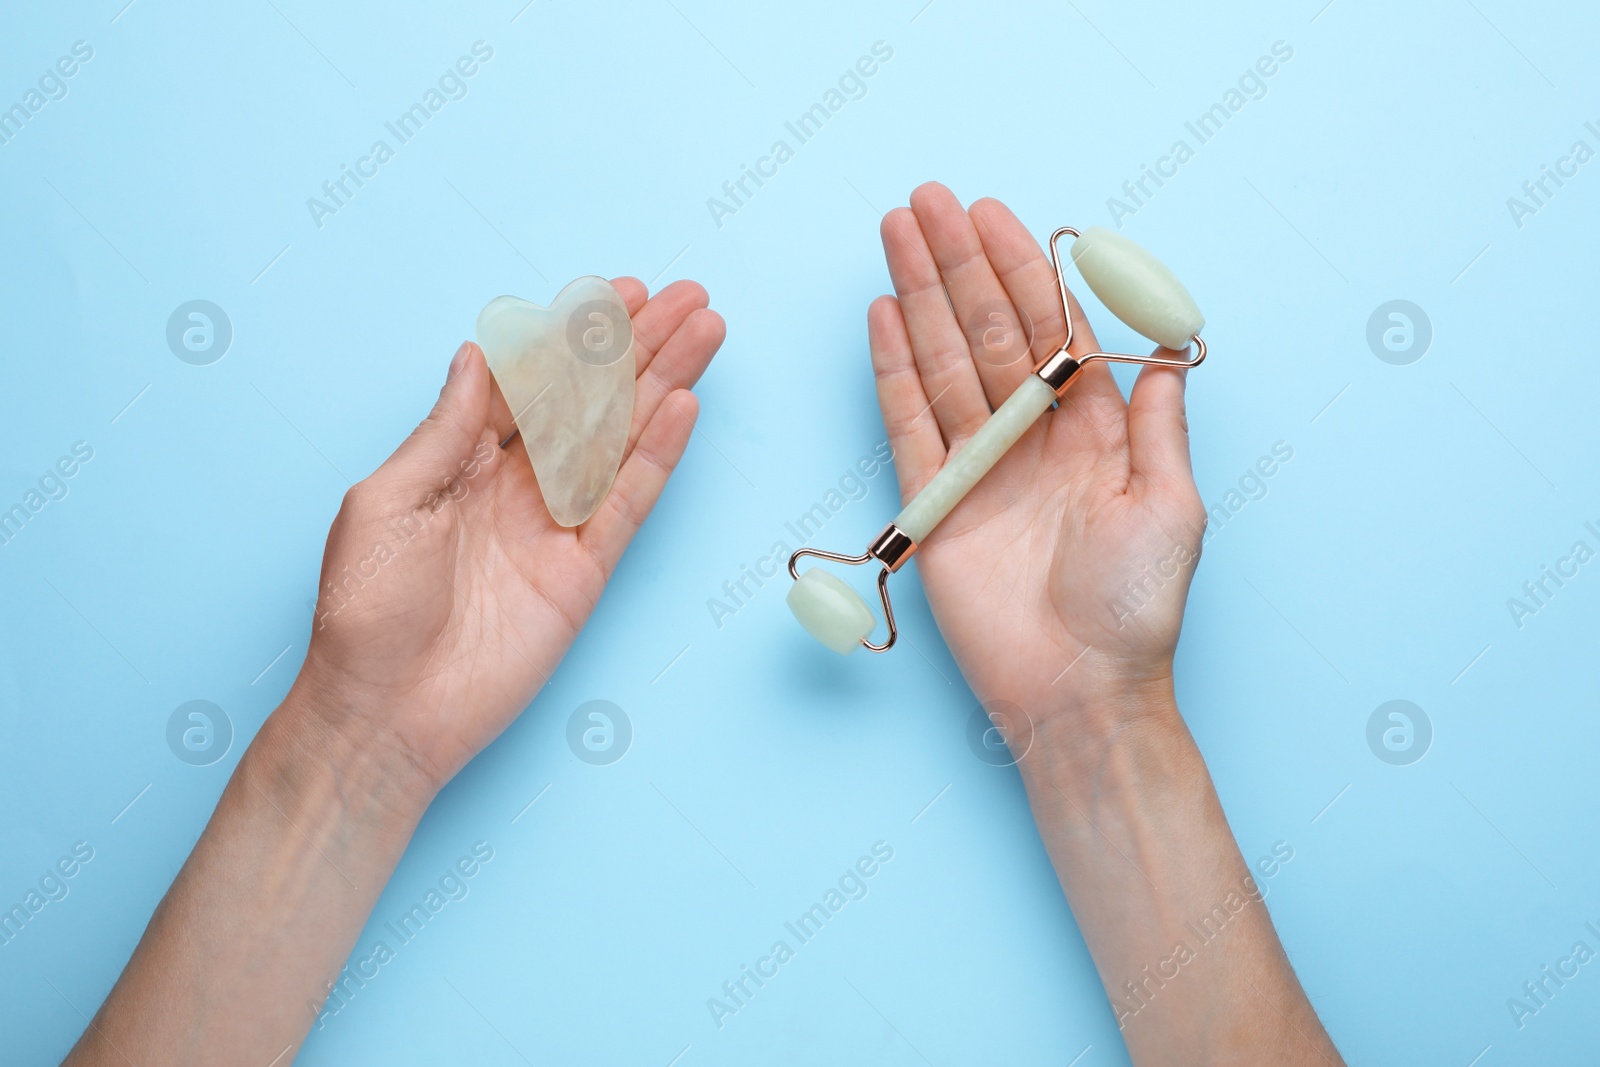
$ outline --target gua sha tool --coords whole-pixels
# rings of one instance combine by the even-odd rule
[[[1199,335],[1205,321],[1190,294],[1165,265],[1129,238],[1097,226],[1080,231],[1065,226],[1052,233],[1049,246],[1068,334],[1062,344],[1033,371],[860,555],[853,556],[807,548],[799,549],[787,561],[794,582],[785,600],[798,621],[814,638],[833,651],[846,655],[859,646],[882,653],[896,642],[897,630],[887,587],[888,578],[906,563],[934,529],[1022,435],[1066,391],[1083,365],[1098,361],[1190,368],[1203,362],[1207,347]],[[1057,242],[1066,234],[1075,238],[1069,254],[1092,291],[1116,317],[1161,347],[1150,356],[1095,352],[1076,358],[1067,353],[1073,334],[1067,289]],[[869,605],[848,583],[817,567],[800,574],[798,562],[805,555],[851,565],[880,563],[877,584],[888,632],[882,645],[867,640],[877,622]],[[1193,344],[1193,356],[1183,356]]]
[[[554,521],[564,527],[576,527],[593,515],[609,491],[622,460],[634,409],[635,367],[631,322],[624,300],[605,279],[583,276],[567,285],[548,308],[515,297],[501,296],[489,302],[479,314],[476,326],[477,341],[510,409],[537,478],[541,494]]]

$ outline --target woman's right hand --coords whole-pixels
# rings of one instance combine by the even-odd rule
[[[920,547],[916,560],[931,609],[967,681],[986,706],[1012,703],[1042,727],[1070,708],[1123,706],[1125,696],[1151,689],[1170,691],[1172,663],[1190,580],[1199,555],[1205,514],[1190,468],[1182,370],[1146,367],[1126,402],[1105,364],[1094,362],[1081,370],[1056,409],[1043,415]],[[881,406],[905,500],[916,494],[1065,336],[1055,271],[1037,241],[1004,205],[993,199],[978,200],[968,212],[942,185],[929,182],[883,219],[881,234],[896,296],[879,298],[869,310],[869,335]],[[1073,355],[1099,351],[1094,334],[1073,299]]]

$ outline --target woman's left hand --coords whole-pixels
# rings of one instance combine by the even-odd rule
[[[613,283],[626,302],[633,322],[637,379],[634,417],[622,466],[598,513],[578,528],[556,526],[544,504],[526,451],[519,443],[498,447],[516,426],[477,345],[462,344],[434,410],[387,461],[348,492],[328,536],[311,646],[286,704],[301,711],[297,724],[330,729],[343,747],[379,745],[415,774],[422,803],[515,719],[553,671],[591,613],[621,555],[651,510],[689,441],[698,409],[691,388],[723,341],[725,326],[700,285],[677,281],[650,299],[640,281],[622,277]]]

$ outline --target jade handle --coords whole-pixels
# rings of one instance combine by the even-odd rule
[[[946,463],[930,482],[907,504],[893,522],[914,541],[921,543],[961,500],[1056,399],[1055,391],[1036,375],[1030,374],[980,428]]]

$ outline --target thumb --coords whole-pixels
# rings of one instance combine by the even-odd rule
[[[1131,471],[1135,479],[1158,486],[1169,486],[1193,483],[1184,395],[1186,376],[1184,370],[1147,365],[1137,378],[1128,406],[1128,430]]]
[[[461,473],[463,462],[469,462],[491,429],[489,414],[492,393],[491,378],[482,351],[473,342],[464,342],[457,351],[450,365],[446,381],[432,410],[379,470],[400,483],[416,487],[438,488]]]

